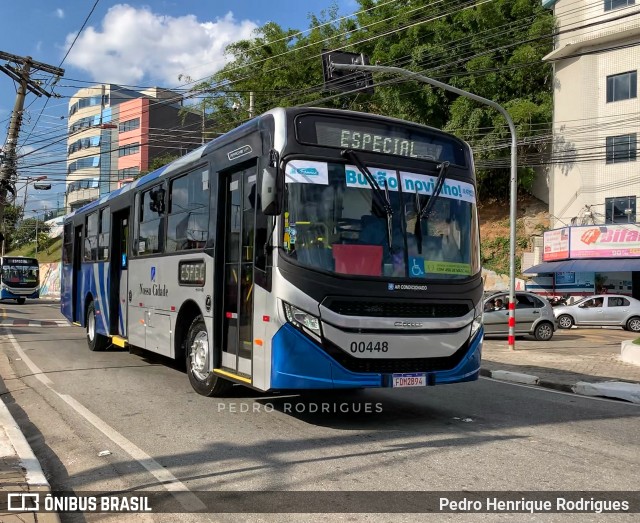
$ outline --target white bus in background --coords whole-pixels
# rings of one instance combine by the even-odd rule
[[[39,298],[39,264],[37,259],[33,258],[14,256],[4,256],[0,258],[0,299],[5,300],[9,299],[14,300],[19,304],[24,304],[27,299],[35,299]]]

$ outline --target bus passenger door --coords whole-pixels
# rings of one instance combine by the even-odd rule
[[[224,280],[222,350],[222,366],[250,378],[252,371],[253,333],[253,286],[254,282],[253,249],[255,223],[256,179],[256,166],[254,165],[241,171],[233,173],[224,178],[226,196],[224,274]]]
[[[113,223],[111,241],[111,276],[110,303],[110,334],[127,338],[128,284],[128,266],[129,252],[128,248],[129,222],[129,208],[113,214]]]
[[[72,291],[72,321],[79,322],[82,320],[82,316],[79,305],[85,298],[80,296],[81,292],[82,284],[81,268],[83,252],[83,242],[82,233],[83,227],[81,225],[74,228],[73,254],[72,271],[72,283],[71,287]]]

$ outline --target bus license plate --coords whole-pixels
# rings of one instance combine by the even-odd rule
[[[401,387],[413,387],[426,386],[426,373],[406,373],[402,374],[392,374],[392,387],[396,388]]]

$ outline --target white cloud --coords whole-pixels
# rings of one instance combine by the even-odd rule
[[[188,75],[195,80],[209,76],[224,66],[227,60],[224,54],[225,47],[234,41],[250,38],[253,30],[258,26],[249,20],[236,21],[231,12],[213,21],[200,22],[194,15],[174,17],[153,13],[148,7],[137,8],[124,4],[118,4],[109,9],[103,20],[100,28],[88,27],[81,33],[66,61],[67,65],[72,65],[87,72],[94,81],[139,85],[159,84],[166,86],[179,85],[178,74]],[[65,49],[70,46],[76,34],[68,34]]]
[[[65,17],[65,13],[63,9],[59,8],[58,7],[55,11],[55,16],[58,18],[62,19]]]

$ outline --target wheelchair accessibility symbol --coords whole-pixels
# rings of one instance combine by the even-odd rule
[[[417,258],[411,257],[410,260],[411,265],[410,272],[412,277],[421,277],[425,275],[424,268],[424,260],[421,258]]]

